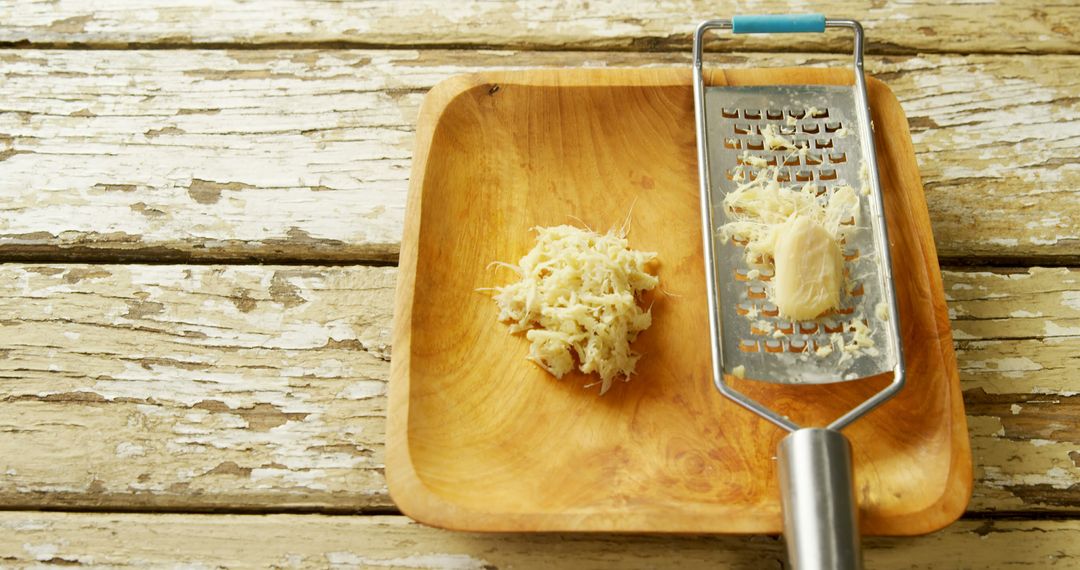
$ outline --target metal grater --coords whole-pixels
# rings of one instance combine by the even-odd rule
[[[749,279],[755,269],[746,265],[742,245],[732,241],[714,244],[714,251],[725,354],[736,354],[751,378],[787,383],[824,383],[870,376],[892,367],[887,323],[876,323],[875,313],[885,294],[869,222],[872,215],[869,196],[860,196],[860,221],[843,245],[847,286],[842,292],[841,307],[823,318],[799,322],[779,318],[777,307],[766,301],[766,290],[773,271],[758,268],[758,279]],[[859,191],[869,185],[868,175],[859,176],[864,162],[859,121],[850,112],[854,107],[852,88],[825,86],[798,86],[790,87],[718,87],[706,89],[706,109],[720,109],[719,117],[710,112],[706,140],[724,142],[710,151],[710,179],[720,191],[712,193],[712,212],[714,226],[728,221],[721,200],[737,182],[731,178],[739,174],[752,179],[775,167],[781,184],[800,186],[810,181],[819,187],[819,201],[827,201],[836,187],[847,184]],[[819,347],[833,345],[834,334],[847,344],[853,338],[852,325],[858,319],[870,326],[874,349],[846,358],[844,379],[836,376],[843,352],[837,349],[824,358],[813,353]],[[766,149],[760,131],[770,125],[804,152]],[[769,166],[761,169],[742,162],[745,155],[765,160]]]
[[[799,16],[748,16],[702,22],[694,37],[693,64],[703,231],[713,363],[714,383],[724,395],[792,433],[781,443],[779,456],[783,507],[789,555],[794,568],[859,568],[861,563],[849,444],[840,430],[898,392],[904,384],[904,365],[881,190],[879,183],[866,86],[862,68],[863,31],[858,22],[807,15]],[[860,214],[842,247],[847,285],[839,308],[811,321],[793,322],[780,318],[776,307],[765,299],[771,271],[761,269],[755,279],[740,244],[720,237],[717,229],[729,220],[722,199],[736,187],[737,170],[752,178],[763,170],[744,163],[744,154],[762,159],[779,171],[778,181],[786,185],[818,184],[820,201],[827,201],[836,187],[847,184],[860,191]],[[705,86],[702,68],[702,46],[705,32],[715,29],[746,33],[823,32],[828,27],[850,28],[855,34],[853,85],[737,86]],[[747,379],[786,384],[817,384],[855,380],[892,372],[893,380],[886,388],[823,428],[804,428],[735,389],[725,376],[733,375],[738,366]],[[834,333],[850,343],[853,323],[861,319],[869,326],[875,349],[844,357],[839,349],[821,358],[814,350],[831,342]],[[761,135],[767,125],[805,151],[768,150]],[[884,322],[877,318],[879,304],[889,318]]]

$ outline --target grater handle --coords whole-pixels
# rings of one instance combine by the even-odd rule
[[[850,442],[838,431],[819,428],[805,428],[793,432],[781,441],[778,456],[785,539],[790,567],[794,570],[859,570],[863,567],[858,527],[858,515],[853,484],[853,473]]]
[[[732,21],[732,30],[734,34],[753,33],[797,33],[802,32],[821,33],[825,32],[825,16],[821,14],[791,14],[789,15],[755,15],[733,16]]]

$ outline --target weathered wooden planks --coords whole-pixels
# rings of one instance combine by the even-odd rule
[[[425,91],[441,79],[459,73],[504,67],[687,65],[685,54],[420,51],[61,51],[17,50],[0,54],[0,195],[0,258],[11,260],[141,260],[164,261],[296,260],[356,262],[396,260],[417,108]],[[940,254],[945,259],[978,264],[979,259],[1064,262],[1080,260],[1080,168],[1075,151],[1080,133],[1076,56],[893,56],[869,59],[870,70],[891,85],[908,113]],[[837,60],[823,55],[757,54],[716,57],[716,66],[817,65]]]
[[[0,472],[0,507],[349,512],[391,508],[382,474],[388,339],[395,269],[362,267],[224,267],[69,265],[8,265],[0,265]],[[1077,398],[1074,378],[1080,346],[1080,270],[1034,269],[1011,274],[953,270],[945,272],[976,464],[976,485],[971,511],[1080,512],[1080,435],[1076,430]]]
[[[755,569],[784,567],[783,541],[769,536],[609,536],[593,534],[484,534],[448,532],[419,525],[401,516],[333,517],[314,515],[256,515],[124,514],[0,512],[0,560],[9,568],[56,566],[88,568],[145,567],[224,568],[427,568],[441,570],[488,570],[498,568],[660,568],[701,569],[724,568]],[[1074,567],[1080,560],[1080,521],[988,521],[966,520],[926,537],[864,539],[866,566],[877,569],[1018,567],[1025,568]]]
[[[596,1],[504,3],[479,0],[449,3],[432,0],[400,2],[337,2],[313,0],[279,0],[261,3],[258,11],[239,0],[199,4],[177,0],[148,4],[134,0],[112,2],[108,7],[70,2],[4,0],[0,5],[5,21],[0,41],[10,45],[80,45],[96,47],[125,47],[135,45],[188,46],[250,45],[421,46],[484,46],[531,49],[689,50],[691,32],[700,20],[749,13],[783,13],[815,11],[834,17],[859,19],[867,29],[870,51],[880,53],[913,52],[1076,53],[1079,46],[1080,9],[1068,2],[1034,4],[1020,0],[981,3],[975,8],[923,1],[900,3],[835,0],[817,2],[810,8],[799,8],[779,0],[766,0],[749,5],[688,0],[661,3]],[[808,34],[798,38],[740,38],[749,49],[849,50],[850,36],[842,33]]]
[[[11,507],[69,506],[132,509],[168,508],[298,509],[334,507],[346,511],[389,505],[381,472],[392,287],[396,269],[355,267],[348,269],[144,266],[0,266],[0,409],[0,504]]]
[[[1028,511],[1051,508],[1077,511],[1080,506],[1080,430],[1075,422],[1080,410],[1075,373],[1080,362],[1080,271],[1059,268],[1023,270],[1011,273],[947,272],[944,285],[948,295],[971,435],[977,482],[969,509],[977,510]]]

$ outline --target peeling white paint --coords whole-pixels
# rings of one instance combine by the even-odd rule
[[[982,468],[983,472],[982,483],[990,487],[1003,488],[1019,485],[1048,485],[1055,489],[1067,489],[1080,482],[1080,470],[1063,468],[1059,466],[1052,467],[1043,473],[1022,473],[1012,472],[1006,473],[1000,466],[992,465],[984,465]]]
[[[0,521],[0,528],[16,532],[29,532],[46,531],[52,529],[52,524],[43,520],[30,518],[22,519]]]
[[[125,458],[145,456],[146,452],[146,447],[128,442],[123,442],[118,444],[115,451],[116,457]]]
[[[51,543],[43,543],[39,544],[23,543],[23,550],[39,561],[46,561],[54,559],[59,551],[59,545]]]
[[[342,391],[338,393],[337,397],[358,400],[384,395],[386,392],[386,383],[381,381],[367,380],[361,380],[350,384]]]
[[[1053,321],[1047,320],[1044,324],[1045,335],[1049,337],[1070,336],[1080,336],[1080,326],[1063,326],[1059,325]]]
[[[1042,386],[1035,386],[1031,389],[1031,393],[1036,394],[1043,394],[1070,397],[1080,395],[1080,391],[1070,390],[1066,390]]]
[[[384,558],[373,558],[349,552],[327,552],[326,557],[327,561],[333,568],[352,567],[388,567],[418,569],[451,570],[483,570],[494,566],[485,560],[476,558],[465,554],[438,554],[430,553],[413,555],[404,557]]]

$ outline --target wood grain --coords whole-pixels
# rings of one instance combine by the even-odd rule
[[[3,0],[0,9],[6,18],[0,41],[9,45],[71,45],[114,48],[147,45],[174,46],[221,46],[238,44],[248,46],[303,45],[425,47],[478,47],[616,50],[689,50],[691,31],[700,20],[744,13],[788,13],[794,10],[786,1],[767,0],[748,5],[691,0],[667,2],[492,2],[473,0],[449,4],[435,0],[392,2],[337,2],[325,0],[272,0],[256,11],[240,0],[226,0],[203,5],[181,0],[158,1],[150,5],[136,0],[113,1],[106,7],[70,2]],[[1032,4],[1023,0],[1007,0],[970,6],[922,1],[898,3],[828,0],[814,3],[812,10],[834,17],[856,18],[866,27],[871,53],[923,52],[1000,53],[1075,53],[1080,50],[1080,8],[1066,1]],[[754,37],[739,38],[744,49],[849,51],[850,37],[842,33],[806,34],[797,40]]]
[[[0,265],[0,419],[0,507],[39,508],[348,512],[393,509],[382,474],[390,318],[396,270],[379,268],[168,266],[17,265]],[[1034,269],[1008,273],[956,270],[944,272],[973,447],[976,482],[970,512],[1080,513],[1080,438],[1073,429],[1079,401],[1074,378],[1080,346],[1079,269]],[[1009,317],[1024,310],[1033,316]]]
[[[169,515],[0,512],[0,561],[8,568],[78,567],[83,568],[170,567],[199,568],[372,568],[462,570],[572,568],[585,570],[611,568],[749,569],[784,568],[783,543],[775,537],[609,536],[581,534],[476,534],[447,532],[425,527],[400,516],[334,517],[307,515]],[[873,538],[863,541],[867,567],[883,570],[949,567],[958,569],[1075,567],[1080,561],[1080,521],[962,521],[929,536],[909,538]]]
[[[18,50],[0,53],[0,194],[0,256],[12,260],[134,260],[165,261],[297,260],[343,262],[397,259],[416,114],[424,93],[435,83],[454,74],[505,67],[689,65],[684,54],[409,51],[134,51],[106,52]],[[1080,105],[1074,95],[1079,86],[1073,57],[904,57],[870,58],[869,69],[893,88],[908,115],[925,186],[939,254],[946,260],[1012,259],[1019,263],[1080,259],[1080,197],[1070,189],[1080,184],[1080,171],[1074,151],[1080,139]],[[714,60],[717,66],[788,65],[823,65],[834,60],[821,55],[739,54]]]

